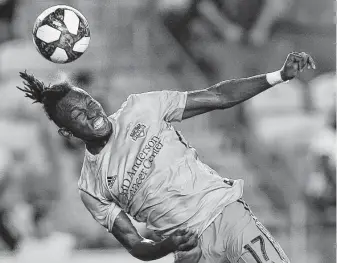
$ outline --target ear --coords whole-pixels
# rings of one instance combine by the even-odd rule
[[[58,131],[59,135],[60,135],[68,139],[70,139],[73,135],[70,131],[65,128],[60,128]]]

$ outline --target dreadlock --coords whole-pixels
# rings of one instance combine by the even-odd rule
[[[33,100],[33,104],[36,103],[42,103],[46,114],[50,120],[54,121],[55,125],[61,126],[61,125],[56,115],[56,106],[59,101],[68,94],[71,89],[71,85],[66,82],[50,86],[46,86],[43,82],[34,77],[35,76],[26,72],[19,72],[20,76],[23,80],[24,88],[16,87],[25,93],[25,97],[27,97]]]

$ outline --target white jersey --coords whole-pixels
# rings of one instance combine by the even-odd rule
[[[129,96],[127,100],[117,112],[109,117],[113,128],[113,133],[108,142],[98,155],[93,155],[86,151],[81,175],[78,184],[79,189],[85,193],[82,197],[83,202],[96,220],[110,231],[111,231],[115,219],[121,210],[132,216],[137,222],[145,222],[148,228],[164,236],[169,234],[179,227],[189,227],[201,233],[227,205],[242,197],[243,185],[243,180],[230,180],[224,183],[224,179],[208,166],[204,164],[199,160],[195,149],[191,147],[178,131],[170,124],[174,121],[181,121],[186,102],[187,92],[165,91],[138,94]]]

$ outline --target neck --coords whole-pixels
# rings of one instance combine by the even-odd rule
[[[111,129],[108,135],[103,138],[102,138],[98,140],[91,141],[87,141],[85,142],[86,146],[86,148],[91,154],[95,155],[100,153],[100,152],[105,146],[109,140],[112,135],[112,129]]]

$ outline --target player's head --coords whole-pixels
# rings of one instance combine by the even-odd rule
[[[42,103],[45,111],[50,120],[52,120],[59,128],[59,134],[66,137],[74,136],[86,142],[93,142],[104,139],[110,135],[112,131],[112,127],[101,105],[86,92],[78,87],[73,86],[67,82],[46,86],[32,75],[30,75],[25,72],[20,72],[20,76],[24,79],[24,88],[16,87],[27,94],[25,96],[35,101],[33,103]]]

